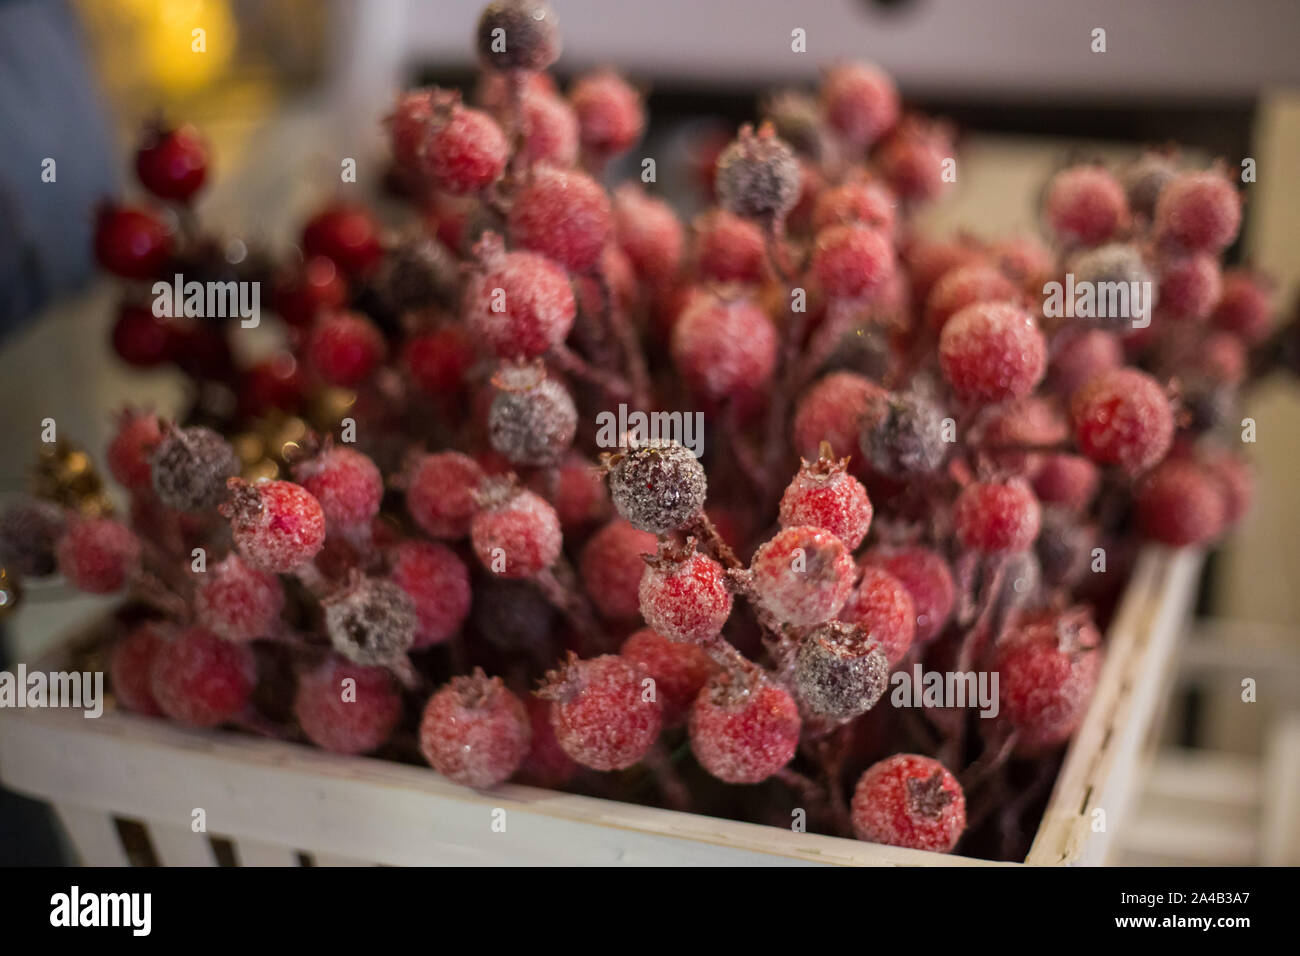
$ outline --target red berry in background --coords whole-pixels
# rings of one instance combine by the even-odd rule
[[[756,133],[750,125],[742,126],[737,137],[718,157],[714,184],[720,206],[732,214],[762,222],[780,220],[792,210],[799,198],[802,172],[799,163],[790,147],[777,137],[771,125],[765,122]]]
[[[135,169],[140,182],[158,198],[187,203],[205,182],[210,162],[207,146],[195,128],[189,125],[183,125],[173,129],[148,128],[135,158]]]
[[[1191,252],[1219,253],[1233,242],[1240,228],[1242,199],[1233,183],[1222,172],[1212,170],[1181,173],[1168,182],[1160,192],[1155,208],[1154,227],[1157,239],[1166,244]]]
[[[1124,348],[1117,334],[1103,330],[1077,327],[1062,330],[1055,339],[1048,374],[1048,381],[1054,391],[1067,399],[1085,383],[1103,373],[1121,367],[1124,362]]]
[[[812,212],[811,224],[814,232],[820,232],[834,225],[861,225],[891,236],[895,231],[898,201],[888,187],[876,181],[852,181],[823,190],[818,196]]]
[[[471,335],[500,359],[531,359],[542,355],[564,342],[572,326],[576,311],[573,290],[563,270],[543,256],[529,252],[505,252],[498,237],[485,237],[477,249],[484,268],[466,284],[463,311]]]
[[[294,479],[316,498],[323,508],[328,532],[357,532],[367,527],[379,511],[384,491],[383,478],[378,468],[370,458],[354,449],[340,446],[331,446],[312,457],[294,464],[293,471]]]
[[[615,518],[593,534],[584,545],[579,558],[578,569],[583,586],[599,614],[604,618],[614,621],[633,621],[640,612],[639,588],[646,565],[643,556],[655,555],[657,548],[657,538],[652,534],[635,528],[624,520]]]
[[[418,649],[444,642],[457,633],[469,614],[472,598],[469,571],[463,561],[448,547],[440,543],[412,540],[399,543],[391,553],[390,578],[409,595],[413,602],[417,619],[413,648]]]
[[[399,165],[411,170],[418,166],[433,118],[435,103],[441,91],[431,88],[424,88],[405,91],[399,95],[392,112],[385,120],[391,148],[394,158]]]
[[[797,705],[788,692],[759,675],[730,672],[717,675],[700,692],[691,708],[688,723],[692,751],[700,765],[710,774],[727,783],[750,784],[762,782],[785,767],[795,756],[802,725]]]
[[[106,457],[111,475],[125,488],[133,493],[150,491],[152,479],[152,456],[163,438],[161,422],[156,413],[127,409],[118,416],[116,429],[106,451]]]
[[[150,308],[124,303],[120,308],[111,332],[111,343],[114,351],[125,363],[140,368],[153,368],[174,357],[177,346],[177,335],[170,319],[155,316]]]
[[[1019,236],[991,242],[987,252],[999,269],[1025,293],[1031,297],[1041,296],[1043,286],[1052,276],[1056,269],[1056,258],[1041,240],[1030,236]]]
[[[506,137],[492,117],[481,111],[463,106],[459,91],[434,91],[430,106],[430,114],[423,140],[417,149],[419,169],[433,187],[451,195],[462,195],[479,192],[497,180],[505,169],[508,153]]]
[[[552,704],[529,693],[523,700],[531,724],[531,740],[529,752],[516,776],[518,780],[540,787],[558,789],[570,782],[580,768],[560,746],[556,738],[551,716]]]
[[[609,200],[599,184],[584,173],[544,166],[533,170],[529,178],[515,194],[508,218],[508,232],[512,243],[526,250],[545,256],[571,272],[582,274],[590,272],[599,264],[602,251],[612,232],[612,214]]]
[[[804,636],[795,660],[790,683],[804,713],[825,721],[844,722],[865,713],[879,701],[888,684],[889,664],[881,644],[862,627],[842,621],[830,621],[817,626]]]
[[[406,478],[406,503],[408,512],[419,527],[433,538],[453,540],[469,535],[471,521],[478,509],[474,495],[484,476],[482,469],[474,460],[458,452],[447,451],[418,457],[412,464]]]
[[[151,671],[154,659],[166,641],[160,626],[152,621],[137,626],[114,643],[110,656],[108,669],[110,682],[116,701],[128,710],[150,716],[161,716],[163,712],[154,698],[151,683]]]
[[[636,764],[656,741],[662,725],[662,708],[657,696],[646,694],[648,675],[638,664],[619,656],[606,655],[580,661],[572,654],[566,664],[549,673],[537,695],[551,702],[551,719],[557,742],[568,756],[581,765],[602,771],[619,770]]]
[[[949,270],[935,283],[925,303],[925,320],[928,327],[937,334],[941,332],[951,317],[966,307],[978,303],[1001,302],[1018,303],[1021,299],[1020,289],[1002,272],[990,265],[978,263]]]
[[[1082,456],[1065,453],[1056,453],[1044,456],[1033,478],[1034,493],[1043,504],[1057,505],[1076,511],[1082,511],[1090,505],[1097,491],[1100,480],[1100,473],[1096,465]]]
[[[193,627],[162,645],[155,654],[150,677],[153,696],[162,712],[171,719],[195,727],[214,727],[228,722],[242,714],[249,703],[257,678],[256,660],[249,646],[227,641],[200,627]]]
[[[347,388],[357,385],[369,378],[383,360],[387,348],[382,334],[371,322],[358,312],[336,312],[318,318],[311,330],[305,346],[305,355],[309,363],[327,383]]]
[[[1101,166],[1080,165],[1068,168],[1057,173],[1048,184],[1044,205],[1044,214],[1049,230],[1065,245],[1095,246],[1111,238],[1127,225],[1129,214],[1126,192],[1113,174]]]
[[[1197,321],[1206,318],[1220,298],[1222,287],[1222,276],[1217,258],[1210,254],[1201,253],[1171,257],[1161,264],[1158,305],[1161,315],[1174,319]]]
[[[550,5],[542,0],[493,0],[484,7],[477,23],[475,38],[480,61],[486,69],[502,71],[543,71],[557,60],[562,48],[557,16]],[[507,40],[504,44],[499,41],[503,36]]]
[[[795,452],[803,458],[814,460],[819,457],[820,443],[824,441],[830,443],[833,456],[852,455],[858,448],[861,423],[877,402],[887,398],[888,394],[882,387],[863,376],[852,372],[838,371],[827,375],[812,385],[797,402],[793,422]]]
[[[870,64],[844,63],[828,71],[821,85],[821,98],[827,121],[852,149],[861,150],[871,145],[892,128],[899,119],[900,109],[898,92],[891,78],[880,69]]]
[[[915,612],[915,629],[914,640],[919,644],[928,643],[938,636],[948,621],[956,601],[956,587],[947,561],[936,551],[918,546],[909,546],[895,549],[868,551],[862,558],[862,565],[883,568],[903,584],[912,600]]]
[[[955,846],[966,827],[965,793],[956,779],[941,763],[931,758],[913,754],[897,754],[873,765],[864,772],[855,789],[851,805],[851,816],[855,835],[862,841],[943,853],[950,852]]]
[[[1145,538],[1174,547],[1180,547],[1206,543],[1217,537],[1226,525],[1227,503],[1220,486],[1212,475],[1195,461],[1171,458],[1163,462],[1142,479],[1135,493],[1135,506],[1138,525]]]
[[[954,531],[962,548],[983,553],[1019,552],[1027,550],[1037,536],[1041,520],[1041,508],[1031,489],[1022,480],[1015,479],[1005,482],[975,482],[965,487],[958,496],[953,511]]]
[[[530,88],[524,94],[521,122],[523,142],[522,146],[523,162],[528,167],[544,164],[564,167],[571,166],[577,161],[579,146],[579,120],[569,103],[552,92]]]
[[[348,276],[365,274],[378,264],[383,254],[379,236],[380,227],[369,211],[362,207],[344,204],[336,204],[321,211],[306,223],[302,236],[303,249],[308,257],[323,256],[333,261],[339,270]]]
[[[1143,471],[1163,458],[1172,443],[1174,428],[1173,413],[1168,399],[1157,381],[1146,373],[1130,368],[1120,368],[1102,374],[1094,378],[1076,392],[1071,400],[1071,411],[1076,441],[1081,451],[1092,460],[1102,465],[1117,465],[1130,474]]]
[[[756,284],[762,282],[767,273],[767,261],[763,235],[759,227],[752,222],[721,209],[712,209],[696,219],[694,225],[694,256],[701,278],[722,283],[733,282]]]
[[[863,633],[878,644],[892,668],[900,662],[911,646],[916,634],[917,620],[916,608],[908,590],[900,580],[883,568],[869,565],[862,568],[862,579],[838,615],[840,621],[861,627]]]
[[[151,279],[159,275],[170,261],[173,249],[173,238],[171,232],[161,219],[152,213],[142,209],[118,205],[104,205],[98,212],[95,225],[94,248],[97,261],[103,268],[117,276],[128,279]]]
[[[285,322],[296,328],[309,328],[319,315],[339,310],[346,304],[348,292],[346,283],[332,259],[325,256],[314,256],[306,261],[300,269],[281,276],[274,287],[272,299],[275,310]]]
[[[547,488],[549,483],[544,475],[537,476],[533,490],[546,496],[556,510],[566,534],[581,529],[607,517],[612,509],[606,485],[598,466],[577,452],[570,452],[557,466],[553,487]]]
[[[613,201],[615,233],[619,245],[642,280],[654,284],[669,282],[679,273],[683,257],[685,240],[683,227],[674,210],[663,200],[646,194],[642,189],[632,185],[624,185],[615,191]]]
[[[291,352],[279,351],[252,364],[241,373],[239,388],[240,413],[246,417],[257,417],[273,409],[291,412],[297,410],[303,401],[307,386],[301,365]]]
[[[919,238],[911,239],[902,247],[901,256],[910,277],[913,302],[922,303],[926,301],[935,283],[949,271],[958,267],[989,261],[989,256],[969,238],[962,236],[954,239],[938,240]]]
[[[229,519],[235,543],[243,559],[254,568],[277,573],[290,573],[310,561],[321,549],[325,536],[325,515],[318,500],[298,484],[286,481],[267,481],[251,484],[238,479],[230,479],[230,500],[221,506],[221,513]]]
[[[834,299],[853,299],[868,298],[881,291],[892,276],[895,268],[893,246],[886,234],[865,226],[853,225],[837,225],[818,232],[813,248],[810,272],[827,296]]]
[[[376,750],[392,736],[402,715],[401,695],[391,675],[383,668],[358,665],[336,655],[332,655],[299,676],[293,703],[294,715],[305,736],[316,746],[335,753],[362,754]]]
[[[508,578],[529,578],[552,566],[558,558],[562,547],[562,534],[558,517],[549,503],[532,492],[515,488],[507,482],[485,484],[481,493],[482,507],[473,517],[470,528],[471,543],[481,563],[493,573]]]
[[[400,671],[406,666],[405,656],[413,646],[418,623],[414,600],[395,582],[386,578],[368,577],[357,572],[340,588],[321,600],[324,616],[325,631],[336,651],[353,662],[364,665],[390,667]]]
[[[1274,318],[1273,286],[1270,280],[1245,270],[1229,269],[1224,272],[1220,298],[1212,311],[1211,320],[1216,328],[1239,335],[1249,344],[1257,344],[1267,338],[1272,329]]]
[[[569,101],[578,119],[580,140],[583,151],[597,162],[603,162],[632,148],[641,138],[645,125],[645,116],[640,96],[624,79],[612,70],[602,70],[578,78],[569,94]]]
[[[1200,463],[1205,472],[1215,481],[1223,497],[1225,509],[1224,514],[1225,527],[1230,527],[1238,523],[1250,508],[1255,496],[1255,479],[1250,464],[1242,458],[1220,449],[1211,449],[1202,456]]]
[[[421,753],[433,768],[455,783],[474,788],[489,788],[505,781],[517,770],[529,752],[531,725],[522,701],[506,687],[500,678],[488,678],[479,670],[469,676],[455,677],[429,699],[420,722],[419,737]]]
[[[109,594],[121,590],[139,566],[141,546],[135,534],[123,524],[110,518],[87,518],[71,520],[59,541],[56,550],[59,570],[71,585],[81,591],[94,594]]]
[[[458,325],[448,325],[432,331],[407,338],[403,351],[403,364],[412,383],[427,395],[438,397],[455,396],[465,384],[466,375],[474,361],[474,345],[465,329]]]
[[[1249,371],[1249,356],[1246,347],[1238,336],[1225,332],[1212,332],[1200,342],[1199,354],[1191,367],[1216,382],[1235,387],[1244,384]]]
[[[731,612],[733,600],[723,568],[718,562],[688,546],[685,550],[666,545],[644,564],[644,572],[639,583],[639,609],[647,624],[661,635],[672,640],[700,644],[710,642],[718,637]]]
[[[945,165],[953,156],[955,151],[950,133],[943,125],[910,118],[898,125],[879,147],[874,156],[875,163],[881,175],[895,194],[905,201],[917,202],[937,198],[950,184],[950,180],[945,179]]]
[[[1047,348],[1045,339],[1029,313],[1020,307],[1007,303],[979,303],[965,308],[953,315],[944,326],[939,343],[940,366],[944,377],[959,397],[967,401],[996,402],[1027,396],[1044,376],[1047,362]]]
[[[684,526],[702,512],[707,492],[707,480],[703,467],[692,452],[676,441],[660,440],[646,443],[619,454],[608,474],[608,486],[616,511],[636,528],[655,534],[666,534]]]
[[[1015,751],[1028,757],[1054,748],[1068,740],[1083,719],[1097,682],[1102,662],[1101,637],[1086,610],[1075,609],[1063,612],[1045,611],[1030,618],[999,638],[992,667],[999,675],[999,719],[1019,733]]]
[[[694,392],[711,401],[722,401],[762,387],[772,375],[776,363],[777,343],[776,331],[766,313],[758,304],[748,298],[726,299],[710,296],[695,298],[674,325],[671,341],[672,360],[683,379]]]
[[[631,634],[622,645],[620,655],[640,666],[655,683],[656,696],[661,707],[663,726],[670,729],[684,724],[693,703],[706,683],[718,667],[704,650],[697,646],[669,639],[650,628],[644,628]]]
[[[873,510],[865,488],[857,479],[847,473],[847,460],[836,460],[827,454],[810,465],[806,460],[783,494],[779,508],[779,520],[782,527],[811,526],[824,529],[839,537],[850,551],[855,550],[866,536],[872,520]]]
[[[251,567],[236,554],[232,553],[197,576],[197,588],[194,600],[195,618],[200,625],[220,637],[238,642],[275,637],[284,605],[284,592],[279,578],[274,574]]]
[[[838,614],[852,592],[854,580],[854,565],[847,548],[839,538],[820,528],[802,526],[783,529],[758,548],[751,562],[752,586],[759,603],[781,622],[797,626],[808,626],[830,620]]]

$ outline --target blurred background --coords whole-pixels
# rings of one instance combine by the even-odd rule
[[[213,147],[216,177],[199,204],[202,217],[222,231],[284,249],[306,215],[336,193],[372,200],[379,195],[386,161],[378,123],[398,89],[420,81],[469,87],[474,77],[469,40],[481,0],[3,0],[0,11],[0,212],[6,224],[0,252],[0,496],[26,488],[42,419],[54,417],[62,433],[94,452],[104,446],[113,410],[128,402],[175,410],[185,398],[179,374],[128,369],[114,358],[106,340],[116,305],[114,284],[95,277],[89,248],[94,206],[105,197],[134,195],[123,169],[142,122],[158,115],[198,125]],[[924,215],[931,229],[997,234],[1037,229],[1037,189],[1066,156],[1126,157],[1145,145],[1176,141],[1234,168],[1253,157],[1259,180],[1247,187],[1245,227],[1232,257],[1273,274],[1288,315],[1300,284],[1300,57],[1300,5],[1291,0],[1033,0],[745,0],[658,0],[654,3],[554,0],[566,41],[558,77],[613,63],[648,91],[651,127],[639,155],[659,156],[661,185],[688,207],[691,144],[753,118],[759,93],[781,85],[813,85],[821,68],[842,57],[874,60],[895,76],[907,103],[952,119],[961,131],[960,175],[954,193]],[[1257,386],[1245,411],[1258,422],[1259,501],[1245,525],[1210,562],[1199,609],[1207,619],[1172,681],[1160,752],[1127,853],[1142,862],[1257,862],[1300,850],[1293,821],[1278,850],[1278,790],[1297,789],[1299,668],[1300,596],[1292,569],[1299,567],[1300,394],[1282,377]],[[28,657],[101,606],[56,586],[28,595],[23,612],[5,619],[7,660]],[[1259,705],[1245,708],[1234,690],[1243,666],[1262,680]],[[58,161],[58,188],[41,180],[42,160]],[[339,183],[340,161],[356,159],[357,182]],[[807,53],[791,52],[794,29],[805,30]],[[1091,50],[1096,29],[1105,30],[1105,53]]]

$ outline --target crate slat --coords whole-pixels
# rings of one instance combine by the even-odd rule
[[[279,845],[243,838],[236,841],[235,850],[239,865],[247,867],[296,867],[300,866],[297,850]]]
[[[1262,789],[1261,863],[1271,866],[1300,866],[1300,714],[1292,714],[1271,732],[1265,750],[1266,771]]]
[[[151,844],[162,866],[210,867],[217,865],[207,833],[195,833],[187,826],[181,826],[165,822],[151,821],[147,827]]]
[[[123,867],[131,865],[122,845],[113,816],[103,810],[60,803],[55,803],[53,808],[83,866],[100,866]]]

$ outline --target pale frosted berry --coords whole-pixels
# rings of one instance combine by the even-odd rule
[[[727,585],[725,570],[717,561],[697,551],[690,545],[684,550],[669,546],[662,547],[653,558],[648,560],[639,583],[639,609],[647,624],[665,637],[682,642],[705,643],[717,637],[730,614],[733,600]]]
[[[130,711],[151,716],[162,716],[162,711],[153,695],[151,677],[153,661],[166,641],[159,624],[148,622],[137,626],[114,643],[109,660],[109,678],[116,702]]]
[[[1240,228],[1242,199],[1233,183],[1219,171],[1194,171],[1180,174],[1167,183],[1160,193],[1155,207],[1154,228],[1157,238],[1163,242],[1190,251],[1220,252],[1234,241]]]
[[[954,848],[966,827],[965,795],[956,778],[935,759],[915,754],[897,754],[873,765],[864,772],[855,789],[851,805],[851,816],[855,835],[862,841],[943,853],[949,852]]]
[[[1026,396],[1041,380],[1046,370],[1047,356],[1046,342],[1030,314],[1020,307],[1007,303],[980,303],[964,308],[949,319],[940,337],[939,348],[940,366],[944,377],[961,399],[994,402]]]
[[[1248,343],[1256,344],[1266,339],[1271,330],[1274,318],[1273,287],[1267,279],[1245,270],[1231,269],[1224,272],[1220,298],[1212,312],[1212,322],[1216,328],[1239,335]]]
[[[681,314],[672,331],[671,348],[673,361],[683,379],[694,391],[707,398],[716,401],[735,396],[747,390],[760,389],[771,376],[776,362],[777,334],[766,313],[752,300],[745,298],[725,299],[714,296],[700,296]]]
[[[231,500],[222,506],[222,514],[230,520],[235,543],[242,557],[253,567],[277,573],[288,573],[307,563],[320,551],[325,539],[325,516],[319,502],[301,486],[288,481],[271,481],[249,484],[237,479],[230,479]]]
[[[1042,503],[1061,506],[1071,510],[1079,511],[1088,507],[1097,491],[1100,479],[1099,469],[1089,460],[1081,456],[1065,453],[1055,453],[1044,456],[1033,477],[1033,487],[1036,495]]]
[[[944,439],[944,413],[932,399],[917,392],[890,393],[887,398],[877,400],[871,413],[864,416],[858,445],[874,470],[881,474],[899,479],[933,472],[942,465],[947,455],[948,443]]]
[[[621,154],[632,148],[640,139],[645,127],[645,115],[640,96],[636,90],[614,71],[606,69],[582,76],[574,83],[569,95],[569,101],[579,121],[580,141],[584,152],[598,163]]]
[[[551,718],[557,741],[568,756],[581,765],[603,771],[620,770],[637,763],[656,741],[662,725],[662,708],[656,694],[646,694],[648,676],[638,664],[615,655],[605,655],[581,661],[572,655],[563,666],[549,673],[538,695],[552,702]]]
[[[1048,380],[1053,389],[1060,395],[1067,398],[1088,381],[1104,372],[1119,368],[1124,363],[1124,350],[1120,339],[1113,333],[1097,329],[1074,327],[1061,331],[1059,339],[1054,340]]]
[[[385,668],[361,666],[336,655],[332,655],[299,676],[293,703],[294,716],[307,739],[320,748],[341,754],[362,754],[376,750],[392,736],[402,714],[401,695],[390,673]]]
[[[892,235],[896,227],[897,199],[885,185],[874,181],[852,181],[823,190],[818,196],[812,212],[812,226],[815,233],[835,225],[860,225]]]
[[[821,441],[829,442],[833,455],[849,455],[859,447],[859,435],[863,419],[887,393],[879,385],[856,373],[840,371],[827,374],[807,390],[797,403],[793,423],[795,451],[801,456],[810,460],[818,457]]]
[[[963,548],[983,553],[1020,552],[1031,547],[1040,527],[1041,508],[1031,489],[1022,480],[1014,479],[1004,482],[974,482],[962,489],[953,507],[953,524],[958,541]]]
[[[540,356],[564,341],[572,326],[577,307],[572,288],[562,270],[544,256],[528,252],[504,252],[496,236],[486,236],[477,249],[485,269],[470,279],[465,291],[464,312],[471,333],[498,357],[505,359],[530,359]]]
[[[211,429],[200,426],[185,428],[168,428],[155,448],[151,462],[152,486],[163,504],[176,510],[191,511],[215,506],[225,497],[227,480],[238,473],[238,460],[233,449],[227,441]]]
[[[1070,409],[1076,441],[1083,454],[1099,464],[1117,465],[1130,473],[1142,472],[1163,458],[1172,443],[1174,428],[1173,413],[1168,399],[1157,381],[1148,374],[1133,368],[1120,368],[1096,376],[1074,394]]]
[[[386,349],[384,338],[378,328],[360,313],[340,311],[319,317],[310,332],[305,347],[305,354],[310,364],[327,383],[342,387],[356,386],[369,378],[383,360]]]
[[[556,379],[545,377],[544,372],[529,381],[522,380],[508,381],[498,376],[499,387],[492,400],[488,416],[488,435],[491,446],[515,465],[553,465],[571,448],[577,428],[577,411],[568,389]]]
[[[532,492],[515,488],[508,483],[486,483],[481,494],[482,508],[472,519],[470,533],[473,548],[484,567],[501,576],[511,578],[528,578],[553,565],[559,556],[562,544],[562,533],[558,517],[549,503]]]
[[[531,725],[522,701],[504,685],[500,678],[487,678],[480,669],[472,675],[456,677],[431,697],[424,711],[419,730],[420,751],[434,769],[456,783],[473,788],[489,788],[505,781],[518,769],[529,752]]]
[[[1134,501],[1138,525],[1145,538],[1175,547],[1206,543],[1219,535],[1225,527],[1227,514],[1226,501],[1215,478],[1196,461],[1172,458],[1163,462],[1143,478],[1136,491]]]
[[[783,494],[779,508],[779,520],[782,527],[811,526],[824,529],[839,537],[851,552],[859,546],[869,530],[874,513],[864,485],[846,471],[847,460],[836,460],[830,455],[819,458],[815,463],[803,462],[799,471]]]
[[[762,232],[754,223],[721,209],[714,209],[696,219],[694,226],[694,255],[701,278],[722,283],[733,282],[756,284],[763,280],[767,271],[767,260]]]
[[[553,481],[544,473],[535,474],[531,484],[532,489],[547,498],[555,508],[565,531],[580,530],[606,518],[612,512],[609,495],[599,467],[576,451],[571,451],[555,468]]]
[[[1126,225],[1129,214],[1126,192],[1112,173],[1099,166],[1084,165],[1071,167],[1058,172],[1048,184],[1044,206],[1045,219],[1051,232],[1065,245],[1097,245],[1112,237]]]
[[[692,750],[699,764],[712,775],[727,783],[750,784],[762,782],[785,767],[795,756],[802,725],[797,705],[788,692],[757,674],[727,672],[716,675],[700,692],[691,708],[688,723]]]
[[[868,298],[882,290],[893,275],[895,267],[893,246],[885,232],[860,225],[837,225],[828,227],[817,234],[813,249],[810,271],[828,297],[842,299]]]
[[[1225,508],[1224,518],[1225,526],[1236,525],[1250,508],[1255,496],[1255,479],[1250,464],[1243,459],[1226,451],[1213,449],[1206,452],[1201,459],[1202,467],[1216,483],[1223,497]]]
[[[1210,253],[1194,253],[1167,258],[1161,265],[1158,299],[1161,315],[1173,319],[1198,321],[1206,318],[1220,299],[1222,288],[1222,274],[1217,258]]]
[[[915,640],[918,644],[930,642],[939,635],[948,621],[956,601],[956,587],[948,563],[943,556],[934,550],[918,546],[910,546],[894,549],[868,551],[862,561],[864,567],[874,566],[883,568],[903,584],[912,600],[915,612]]]
[[[416,617],[416,629],[412,649],[418,649],[440,643],[457,634],[469,613],[472,597],[468,567],[454,552],[442,543],[410,540],[400,543],[392,549],[390,577],[413,601]]]
[[[508,156],[508,147],[505,135],[492,117],[481,111],[463,106],[459,92],[439,90],[433,94],[428,125],[418,151],[419,168],[435,188],[453,195],[474,193],[486,188],[502,175]]]
[[[591,272],[599,264],[602,251],[612,232],[612,215],[609,201],[603,189],[590,177],[578,171],[543,166],[535,169],[529,179],[515,194],[508,219],[508,229],[511,241],[523,248],[550,258],[570,271],[581,274]]]
[[[826,720],[845,721],[864,713],[875,705],[888,686],[889,662],[881,646],[866,630],[854,623],[831,621],[817,626],[804,638],[795,661],[792,682],[796,696],[807,714]]]
[[[999,673],[999,717],[1018,732],[1017,752],[1028,756],[1048,750],[1067,741],[1081,721],[1095,688],[1102,662],[1101,637],[1087,611],[1074,610],[1063,612],[1044,612],[1027,619],[998,639],[992,669]]]
[[[225,639],[240,642],[273,637],[284,605],[283,586],[276,575],[251,567],[236,554],[232,553],[199,576],[194,602],[196,620],[203,627]]]
[[[397,663],[413,646],[417,624],[417,618],[414,601],[400,586],[391,580],[367,577],[357,574],[351,581],[322,600],[326,633],[336,651],[355,663],[370,666],[383,666]]]
[[[860,150],[871,145],[894,126],[900,115],[899,95],[891,78],[874,65],[862,63],[848,63],[835,66],[826,74],[821,87],[821,98],[827,120],[851,148]]]
[[[166,642],[156,651],[150,671],[150,684],[153,696],[162,712],[173,720],[196,727],[214,727],[238,717],[248,706],[257,678],[256,660],[248,645],[229,642],[202,628],[194,627]]]
[[[123,524],[110,518],[88,518],[69,521],[56,547],[57,564],[60,572],[72,586],[87,593],[108,594],[121,590],[139,566],[141,545],[135,534]]]
[[[876,643],[884,654],[890,667],[897,665],[911,647],[917,631],[917,611],[908,589],[900,580],[888,571],[878,566],[867,565],[862,568],[862,579],[839,614],[839,621],[860,627],[867,638]]]
[[[987,264],[977,263],[960,267],[946,272],[932,288],[925,304],[925,320],[929,328],[937,334],[941,332],[949,319],[957,312],[969,305],[985,302],[1018,302],[1021,297],[1018,286],[997,268]]]
[[[707,481],[704,470],[692,452],[676,441],[662,440],[650,442],[621,454],[613,463],[608,475],[609,490],[616,510],[635,527],[654,534],[665,534],[681,527],[702,511],[707,491]]]
[[[518,780],[540,787],[555,789],[564,787],[581,769],[558,744],[552,723],[550,702],[529,694],[523,700],[530,721],[531,731],[531,740],[529,752],[516,775]]]
[[[106,451],[106,457],[110,472],[121,485],[131,492],[147,491],[151,487],[152,475],[152,455],[163,438],[161,422],[155,413],[132,410],[127,410],[118,416],[116,429]]]
[[[65,528],[65,514],[55,503],[33,498],[23,498],[13,503],[0,514],[0,566],[23,577],[38,578],[49,576],[56,571],[58,564],[56,549]]]
[[[584,589],[602,617],[615,621],[634,620],[640,612],[639,590],[646,565],[643,556],[655,554],[658,541],[653,534],[636,529],[624,520],[614,518],[589,538],[580,554],[578,568]]]
[[[406,503],[408,512],[419,527],[432,537],[448,540],[462,538],[468,534],[472,518],[478,509],[474,495],[484,476],[482,469],[474,460],[458,452],[446,451],[421,456],[413,461],[406,479]]]
[[[628,637],[621,646],[620,655],[640,666],[655,683],[655,689],[662,713],[663,726],[668,729],[683,725],[697,696],[718,667],[704,650],[697,646],[669,639],[650,628],[642,628]]]
[[[613,209],[616,235],[619,245],[635,269],[638,276],[649,283],[661,283],[673,279],[680,270],[685,246],[685,234],[681,223],[673,209],[661,199],[647,195],[643,190],[631,185],[624,185],[614,193]]]
[[[720,205],[733,214],[754,220],[780,220],[793,208],[799,197],[801,174],[799,163],[790,147],[778,138],[770,124],[764,124],[757,133],[748,125],[742,127],[737,138],[718,157],[714,183]]]
[[[894,193],[905,201],[916,202],[934,199],[947,189],[952,181],[946,174],[947,166],[955,152],[950,129],[944,124],[925,121],[915,117],[908,117],[899,123],[874,153],[875,166]]]
[[[295,479],[318,500],[324,512],[329,531],[354,531],[366,527],[379,511],[384,491],[382,474],[369,457],[351,448],[333,445],[312,457],[294,465],[293,472]]]
[[[545,70],[558,59],[561,48],[561,38],[556,15],[550,5],[542,0],[491,0],[480,14],[476,31],[477,50],[481,62],[486,68],[502,71],[520,70],[535,71]]]
[[[759,547],[751,561],[752,582],[755,594],[762,606],[782,622],[798,626],[814,625],[832,619],[842,608],[852,591],[854,580],[854,563],[844,543],[831,533],[815,527],[801,526],[784,529]]]

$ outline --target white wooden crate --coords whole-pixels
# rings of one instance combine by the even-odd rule
[[[188,730],[165,722],[111,710],[95,720],[71,710],[15,711],[0,713],[0,777],[9,787],[52,803],[85,865],[120,865],[128,861],[116,825],[122,819],[143,823],[157,858],[169,865],[214,865],[215,856],[208,836],[191,832],[192,811],[202,808],[208,832],[230,840],[241,865],[297,865],[305,853],[318,865],[612,865],[977,865],[985,861],[890,847],[509,784],[486,793],[454,785],[429,769],[327,752],[228,732]],[[1070,747],[1026,864],[1099,864],[1131,794],[1134,768],[1157,702],[1158,690],[1193,599],[1201,555],[1153,549],[1142,554],[1108,636],[1108,653],[1093,704]],[[1106,832],[1093,832],[1094,810],[1100,806],[1108,816]],[[504,810],[505,832],[493,828]]]

